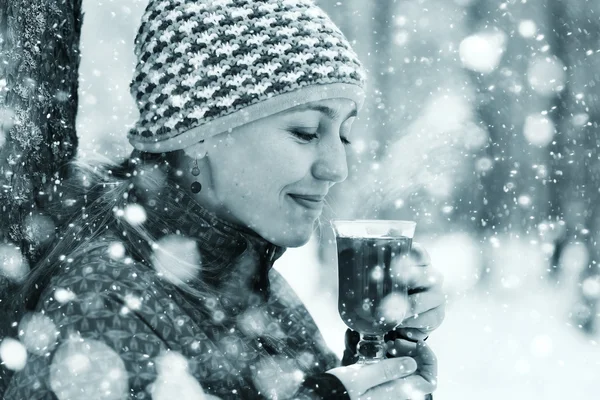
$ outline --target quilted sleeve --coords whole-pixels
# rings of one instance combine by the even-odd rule
[[[20,324],[20,342],[27,350],[27,359],[24,368],[14,373],[5,395],[5,400],[20,400],[87,399],[97,398],[100,390],[103,399],[150,399],[150,384],[156,380],[156,358],[168,349],[159,332],[162,319],[160,315],[152,314],[142,307],[143,292],[121,287],[118,279],[125,270],[111,271],[118,266],[87,261],[82,268],[75,268],[56,279],[46,288],[34,313],[28,314]]]

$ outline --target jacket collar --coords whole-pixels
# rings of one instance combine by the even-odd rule
[[[216,273],[202,278],[217,286],[221,286],[223,282],[233,276],[252,274],[253,289],[268,294],[268,273],[276,260],[282,256],[286,248],[273,244],[249,229],[224,220],[202,206],[181,190],[177,190],[176,197],[181,206],[178,211],[172,211],[169,218],[175,233],[183,235],[196,241],[198,249],[205,260],[215,267]],[[240,265],[239,260],[243,255],[246,259],[244,265]]]

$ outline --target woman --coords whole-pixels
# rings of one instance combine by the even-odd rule
[[[80,166],[64,190],[57,218],[78,212],[48,256],[30,275],[20,296],[34,309],[19,324],[20,340],[28,350],[27,362],[12,378],[4,399],[159,399],[175,396],[186,399],[217,398],[228,399],[356,399],[363,395],[376,399],[406,399],[435,390],[437,361],[423,340],[443,320],[444,298],[425,252],[416,245],[411,315],[399,329],[387,335],[390,359],[363,367],[347,365],[354,362],[355,334],[349,331],[343,367],[325,344],[312,318],[286,282],[271,267],[287,248],[301,246],[309,240],[331,186],[347,179],[346,147],[352,122],[363,102],[364,71],[345,38],[325,14],[309,0],[217,0],[208,2],[193,0],[150,0],[136,39],[137,69],[130,89],[140,109],[140,119],[128,136],[136,151],[121,166]]]

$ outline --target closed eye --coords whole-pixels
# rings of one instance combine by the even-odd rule
[[[317,134],[306,133],[293,130],[289,131],[295,136],[301,139],[302,140],[309,142],[313,140],[318,138]],[[341,137],[342,143],[345,145],[349,145],[352,143],[345,137]]]
[[[318,136],[317,134],[313,134],[301,132],[294,130],[289,131],[295,136],[301,139],[301,140],[308,141],[308,142],[318,138]]]

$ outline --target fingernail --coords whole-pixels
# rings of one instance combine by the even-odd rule
[[[400,364],[400,370],[405,373],[411,373],[417,370],[417,366],[416,362],[413,358],[409,357],[405,357],[401,359]]]

